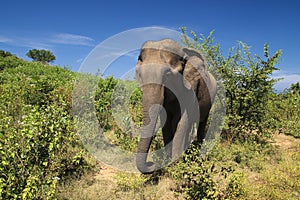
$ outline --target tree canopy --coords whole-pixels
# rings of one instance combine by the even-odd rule
[[[32,60],[34,61],[38,61],[46,64],[55,60],[56,58],[52,52],[47,50],[43,50],[34,49],[30,50],[29,50],[26,55],[30,58],[34,59]]]
[[[7,51],[1,50],[0,51],[0,57],[3,57],[14,56],[14,55]]]

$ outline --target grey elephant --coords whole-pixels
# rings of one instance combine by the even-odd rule
[[[143,126],[136,157],[136,164],[139,171],[144,174],[151,173],[160,168],[157,163],[147,161],[150,147],[157,130],[158,117],[161,123],[165,151],[170,161],[177,159],[183,152],[191,142],[192,138],[191,132],[193,124],[197,124],[197,141],[202,142],[205,137],[205,128],[210,110],[216,94],[217,83],[214,77],[208,72],[207,67],[202,54],[195,50],[188,48],[182,48],[176,41],[169,39],[157,41],[149,41],[143,44],[136,66],[136,72],[135,77],[140,86],[142,91],[143,118]]]

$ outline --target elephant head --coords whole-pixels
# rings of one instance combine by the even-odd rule
[[[143,105],[143,126],[142,133],[138,147],[136,160],[137,168],[143,173],[151,173],[156,170],[155,164],[151,162],[147,162],[147,157],[151,143],[156,131],[156,125],[159,114],[163,107],[170,106],[169,102],[175,101],[179,94],[174,94],[166,85],[171,86],[174,90],[183,91],[192,91],[197,93],[196,96],[202,99],[202,104],[200,103],[201,99],[197,99],[200,107],[208,113],[211,105],[211,100],[214,95],[209,89],[211,78],[208,74],[202,55],[193,50],[180,47],[178,43],[169,39],[158,41],[148,41],[142,46],[136,67],[136,73],[135,77],[139,84],[143,93],[142,97]],[[175,108],[175,106],[168,110],[179,109],[179,115],[181,108]],[[203,116],[207,116],[206,113],[200,115]]]

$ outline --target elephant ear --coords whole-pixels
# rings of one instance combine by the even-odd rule
[[[194,56],[198,57],[200,59],[204,62],[205,59],[204,58],[202,54],[198,51],[194,49],[190,48],[184,48],[182,49],[185,54],[191,57]]]
[[[187,55],[187,57],[191,58],[196,57],[200,59],[200,61],[199,59],[197,63],[198,67],[197,68],[205,70],[207,70],[207,65],[203,56],[200,52],[190,48],[183,48],[183,52]]]
[[[198,61],[199,60],[197,57],[191,56],[193,57],[188,57],[188,59],[184,67],[182,74],[184,78],[184,80],[183,81],[186,88],[191,89],[195,91],[197,87],[198,81],[200,76],[200,72],[199,71],[195,65]]]
[[[209,72],[207,70],[207,66],[203,57],[200,53],[192,49],[186,48],[182,49],[187,55],[187,61],[184,68],[183,72],[183,76],[185,80],[185,85],[188,89],[192,89],[195,93],[199,100],[205,98],[209,93],[208,89],[210,86],[211,81],[210,78]]]

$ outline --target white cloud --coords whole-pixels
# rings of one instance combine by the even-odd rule
[[[50,39],[50,42],[58,44],[62,44],[77,45],[90,46],[94,46],[94,39],[93,39],[89,37],[80,35],[65,33],[62,33],[54,35],[54,37]]]
[[[276,83],[274,86],[275,89],[280,92],[284,90],[286,88],[291,87],[289,86],[293,83],[296,83],[300,81],[300,75],[298,74],[291,74],[287,75],[281,74],[283,75],[276,74],[276,76],[271,77],[274,78],[283,78],[283,79]]]
[[[23,37],[19,37],[13,36],[9,38],[8,37],[4,37],[0,36],[0,43],[2,43],[13,46],[22,47],[36,48],[41,49],[48,49],[52,46],[45,41],[41,39],[35,38]]]
[[[0,36],[0,43],[6,43],[11,42],[11,39],[3,36]]]
[[[8,37],[4,36],[0,36],[0,43],[3,43],[14,46],[25,47],[35,48],[42,49],[48,49],[58,44],[69,45],[93,46],[94,46],[94,41],[92,38],[80,35],[65,33],[60,33],[58,34],[52,35],[48,34],[44,34],[40,36],[34,36],[34,34],[23,36],[22,37],[18,36],[14,36]]]

